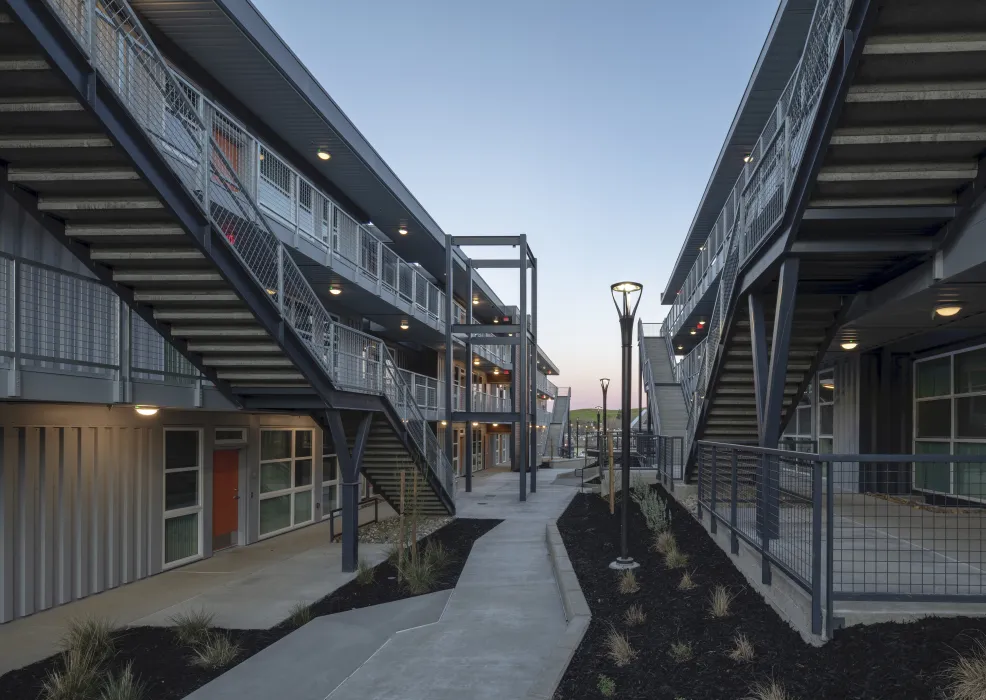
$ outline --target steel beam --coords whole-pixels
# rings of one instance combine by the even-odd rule
[[[467,414],[472,412],[473,394],[473,359],[471,333],[465,339],[466,365],[465,411]],[[471,492],[472,488],[473,451],[472,447],[473,433],[472,421],[466,421],[465,426],[465,492]],[[471,302],[474,293],[473,286],[473,273],[471,262],[467,259],[465,263],[467,280],[467,299]],[[466,326],[472,328],[473,320],[473,303],[467,303]],[[455,333],[455,325],[453,325],[453,333]]]
[[[767,386],[762,417],[761,447],[776,448],[780,432],[780,419],[784,396],[784,389],[788,365],[788,354],[791,337],[791,322],[793,317],[796,298],[799,266],[798,257],[786,258],[780,268],[777,299],[774,318]]]
[[[453,420],[456,422],[464,422],[471,425],[472,422],[487,423],[516,423],[522,421],[522,416],[517,412],[503,412],[457,411],[452,413]]]
[[[481,334],[506,334],[511,333],[518,334],[522,331],[520,325],[516,324],[457,324],[453,323],[451,333],[456,334],[472,335]]]
[[[874,220],[880,221],[893,220],[945,220],[950,219],[958,213],[959,207],[955,205],[919,205],[911,206],[869,207],[864,206],[856,207],[811,207],[806,210],[803,217],[804,221]]]
[[[522,251],[527,254],[531,271],[531,326],[530,331],[531,341],[528,366],[531,397],[531,407],[532,425],[537,426],[538,391],[537,386],[537,317],[538,305],[537,301],[538,291],[536,261],[525,242]],[[537,427],[532,432],[530,470],[530,490],[533,494],[537,489],[538,456],[537,451]],[[521,319],[520,323],[523,328],[526,324],[525,319]],[[521,272],[525,277],[528,272],[522,268]]]
[[[524,245],[525,234],[518,236],[455,236],[451,237],[451,245],[456,246],[503,246],[507,245],[512,246]]]
[[[449,464],[453,464],[453,410],[452,401],[453,393],[454,359],[453,326],[451,322],[454,317],[453,294],[454,265],[453,260],[453,237],[446,233],[445,240],[446,272],[446,288],[445,301],[446,305],[445,344],[445,418],[446,422],[444,433],[445,453]]]
[[[470,259],[470,264],[474,269],[495,268],[520,269],[521,265],[518,261],[507,259]]]
[[[936,243],[931,236],[914,236],[880,236],[873,238],[864,237],[846,238],[828,238],[818,240],[796,241],[791,245],[790,252],[794,255],[870,254],[916,253],[933,251]]]
[[[528,333],[526,331],[526,319],[528,307],[528,298],[527,275],[525,270],[520,276],[520,298],[518,323],[524,330],[519,333],[521,341],[518,347],[517,360],[515,364],[515,374],[518,378],[518,410],[522,418],[519,429],[520,433],[519,465],[519,497],[521,501],[526,501],[527,476],[525,472],[529,465],[530,411],[528,404],[529,394],[527,386],[529,381],[529,365],[528,361],[529,345]],[[520,235],[519,240],[519,261],[522,267],[526,262],[527,258],[526,246],[526,235]]]
[[[766,345],[766,331],[762,298],[759,294],[751,293],[748,298],[748,302],[750,322],[750,333],[756,409],[759,436],[762,442],[764,435],[765,411],[765,402],[768,378],[768,357]]]

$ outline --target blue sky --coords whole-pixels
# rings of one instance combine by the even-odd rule
[[[598,377],[613,377],[609,403],[619,396],[619,328],[608,285],[624,278],[644,283],[639,316],[658,323],[666,313],[658,301],[777,9],[778,0],[708,0],[702,3],[661,0],[321,0],[254,0],[255,4],[443,229],[452,235],[527,234],[539,262],[539,342],[563,371],[556,384],[572,387],[575,407],[600,404]],[[506,303],[517,303],[516,275],[491,270],[484,274]]]

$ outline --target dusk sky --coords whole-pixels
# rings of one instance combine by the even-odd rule
[[[598,377],[611,376],[610,406],[619,401],[619,327],[608,285],[629,278],[645,285],[638,315],[646,322],[661,322],[667,310],[658,301],[777,9],[778,0],[712,0],[703,3],[660,0],[502,0],[491,2],[452,0],[254,0],[255,4],[446,233],[455,235],[526,234],[539,262],[539,343],[563,371],[554,383],[573,387],[573,407],[590,407],[601,403]],[[517,304],[517,278],[496,270],[483,273],[505,303]]]

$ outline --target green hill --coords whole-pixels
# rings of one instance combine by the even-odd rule
[[[597,412],[596,409],[588,408],[586,409],[574,409],[570,411],[570,418],[574,427],[575,421],[580,421],[583,426],[590,423],[594,426],[596,421]],[[609,427],[614,429],[620,427],[619,409],[607,407],[607,415]],[[633,408],[630,413],[634,419],[638,413],[638,408]]]

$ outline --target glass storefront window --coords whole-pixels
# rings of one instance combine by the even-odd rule
[[[950,375],[951,371],[951,356],[946,356],[917,363],[915,367],[915,398],[924,398],[949,395],[951,391]]]
[[[201,555],[202,466],[201,429],[179,429],[165,428],[164,436],[164,565],[168,566],[191,560]]]
[[[954,394],[981,393],[986,393],[986,347],[975,350],[954,355]]]
[[[311,521],[313,517],[312,468],[313,430],[280,430],[261,430],[260,499],[260,535],[266,535]]]

